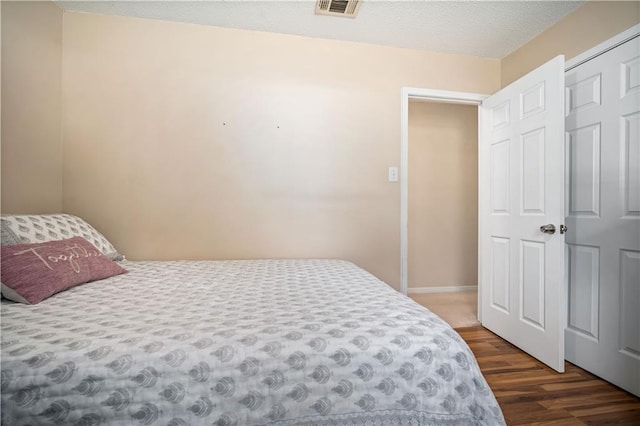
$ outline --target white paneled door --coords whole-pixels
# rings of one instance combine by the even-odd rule
[[[564,56],[559,56],[485,100],[480,107],[481,121],[481,135],[479,147],[480,245],[481,320],[484,326],[558,371],[564,371],[564,333],[566,309],[566,292],[564,282],[564,235],[560,232],[564,221]]]
[[[568,232],[566,242],[568,269],[568,314],[566,336],[566,359],[640,397],[640,41],[637,37],[569,71],[566,76],[566,100],[567,218]]]

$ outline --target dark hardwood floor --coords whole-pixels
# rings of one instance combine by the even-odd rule
[[[456,329],[466,341],[476,356],[483,373],[494,392],[509,426],[526,425],[640,425],[640,399],[567,362],[564,374],[559,374],[484,328],[478,326],[474,327]]]

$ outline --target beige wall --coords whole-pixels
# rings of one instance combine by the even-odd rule
[[[52,2],[12,2],[2,1],[1,56],[2,68],[1,89],[2,93],[1,132],[1,176],[2,184],[1,211],[7,213],[37,213],[61,211],[62,195],[61,85],[62,31],[62,11]]]
[[[501,63],[501,81],[503,87],[547,61],[560,54],[564,54],[567,60],[591,48],[640,22],[640,1],[589,1],[534,39],[503,59]]]
[[[408,279],[409,287],[429,287],[477,285],[477,224],[478,220],[477,209],[478,198],[477,179],[478,108],[474,106],[437,103],[410,102],[409,113],[409,163]]]
[[[308,257],[331,257],[351,260],[397,288],[399,284],[400,185],[387,182],[387,166],[399,165],[400,137],[400,88],[406,86],[486,93],[499,89],[499,61],[495,60],[293,36],[130,18],[65,12],[63,41],[64,145],[63,210],[86,218],[107,234],[122,251],[133,259]]]

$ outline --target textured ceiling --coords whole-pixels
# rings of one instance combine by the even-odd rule
[[[514,51],[585,2],[579,1],[431,1],[365,0],[356,19],[315,15],[315,1],[248,1],[236,0],[210,1],[55,1],[64,10],[129,16],[307,36],[343,40],[440,52],[470,55],[500,59]]]

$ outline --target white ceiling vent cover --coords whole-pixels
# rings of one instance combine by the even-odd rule
[[[316,7],[316,14],[325,15],[355,18],[359,10],[363,0],[317,0]]]

